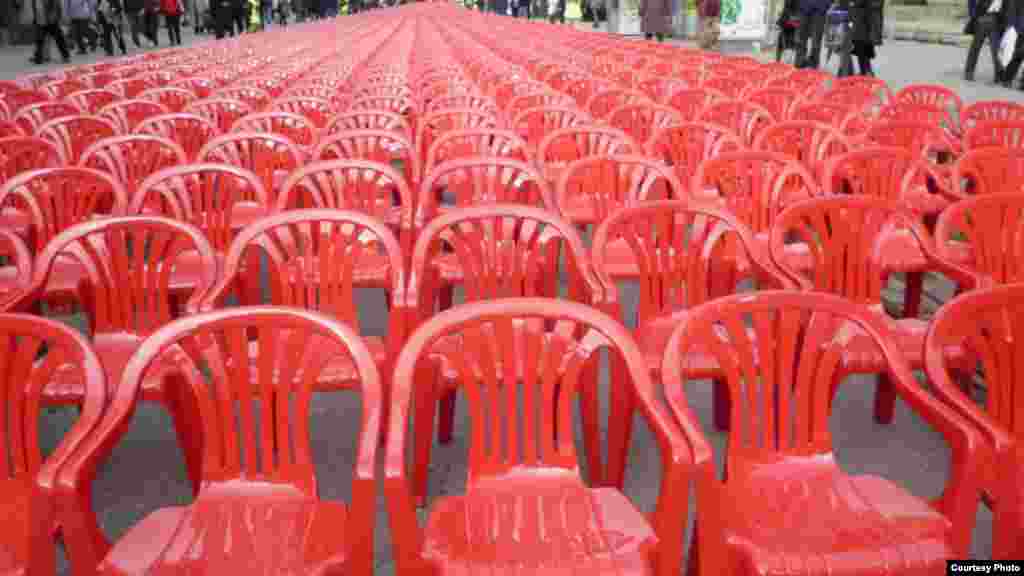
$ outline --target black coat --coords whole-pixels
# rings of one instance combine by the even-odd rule
[[[884,6],[885,0],[840,0],[840,7],[848,9],[852,22],[852,40],[856,43],[868,45],[881,45],[883,41],[884,19]]]
[[[124,6],[126,13],[136,13],[142,11],[144,8],[145,3],[144,0],[124,0]]]

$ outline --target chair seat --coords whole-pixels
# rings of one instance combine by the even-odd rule
[[[235,574],[287,575],[318,574],[343,568],[346,561],[345,527],[348,512],[342,503],[320,501],[290,486],[235,481],[226,486],[207,487],[190,506],[159,509],[132,527],[115,544],[99,567],[99,573],[108,575]]]
[[[650,372],[656,377],[660,372],[661,366],[668,343],[674,330],[679,325],[679,318],[672,315],[660,316],[642,324],[635,332],[636,340],[640,345]],[[722,370],[715,356],[700,343],[696,343],[688,352],[683,359],[683,373],[693,379],[702,379],[718,377],[722,376]],[[752,340],[755,336],[753,330],[748,330],[748,335]]]
[[[32,484],[28,478],[9,478],[0,481],[0,490],[5,496],[0,502],[0,514],[4,516],[5,526],[4,535],[0,540],[0,576],[22,576],[28,574],[28,568],[25,563],[28,557],[30,518],[30,508]]]
[[[736,492],[733,510],[718,517],[724,522],[723,532],[734,574],[765,574],[853,576],[901,574],[906,575],[942,574],[945,570],[946,559],[956,557],[949,543],[950,522],[926,503],[885,479],[874,476],[846,476],[830,459],[814,458],[800,463],[790,461],[767,466],[730,488]]]
[[[523,473],[520,478],[507,477],[472,486],[465,495],[441,498],[433,505],[425,532],[423,555],[443,574],[520,574],[524,573],[641,575],[652,573],[649,553],[657,543],[656,536],[645,518],[620,491],[608,488],[590,489],[574,478]]]
[[[391,267],[389,258],[387,254],[369,245],[360,254],[351,272],[353,285],[362,287],[391,288]],[[303,284],[310,285],[319,285],[320,271],[320,264],[318,259],[314,259],[308,270],[304,270],[305,262],[304,257],[299,257],[287,264],[289,276],[289,283],[296,284],[299,278],[303,278]],[[336,262],[333,267],[338,268],[348,263]]]
[[[937,215],[950,205],[951,201],[946,197],[941,194],[930,192],[925,185],[919,185],[912,188],[904,193],[901,200],[909,209],[915,213],[923,215]]]

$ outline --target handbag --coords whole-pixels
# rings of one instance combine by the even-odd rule
[[[999,53],[999,58],[1000,62],[1004,67],[1008,65],[1014,54],[1016,48],[1018,33],[1015,27],[1009,27],[1003,34],[1000,42]]]

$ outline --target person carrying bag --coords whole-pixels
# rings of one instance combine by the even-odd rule
[[[964,80],[973,82],[977,63],[982,49],[987,40],[989,44],[995,74],[995,79],[997,83],[1001,82],[1004,72],[1004,68],[998,53],[1005,22],[1003,10],[1003,0],[980,0],[976,3],[964,30],[964,34],[972,35],[973,38],[967,54],[964,71]]]

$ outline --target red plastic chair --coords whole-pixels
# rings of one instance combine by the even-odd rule
[[[189,505],[158,509],[133,526],[111,548],[96,522],[87,498],[69,495],[64,505],[77,512],[64,526],[91,544],[81,568],[102,574],[149,573],[197,569],[229,574],[252,569],[279,574],[346,572],[369,574],[373,568],[375,480],[374,467],[383,399],[379,375],[368,350],[353,329],[314,313],[292,309],[253,307],[207,313],[183,319],[161,329],[145,342],[126,372],[112,404],[92,436],[62,471],[61,484],[84,492],[90,489],[91,475],[121,438],[134,412],[142,384],[170,353],[185,369],[172,381],[196,427],[202,429],[202,488]],[[319,499],[309,440],[310,406],[313,382],[338,357],[350,359],[356,370],[356,388],[361,395],[360,434],[354,468],[351,506]],[[240,404],[242,416],[237,420],[222,415]],[[257,428],[252,406],[260,406],[261,426]]]
[[[104,89],[120,94],[127,99],[133,99],[138,97],[138,95],[150,89],[159,87],[159,83],[154,79],[144,76],[135,76],[137,77],[124,78],[116,80],[107,85]]]
[[[262,216],[266,215],[274,204],[284,182],[292,172],[305,164],[305,154],[294,142],[283,136],[268,133],[246,132],[235,132],[216,137],[208,142],[200,151],[197,157],[198,162],[226,164],[243,168],[259,177],[268,196],[270,204],[248,207],[235,215],[238,226],[243,226]],[[251,202],[256,198],[245,198]]]
[[[865,76],[848,76],[846,77],[833,79],[830,90],[842,90],[850,88],[855,89],[865,89],[871,92],[878,105],[880,106],[895,99],[893,92],[888,86],[885,81],[877,77]],[[820,98],[827,101],[827,97]]]
[[[128,210],[130,214],[159,215],[190,224],[201,230],[215,251],[219,262],[228,249],[236,234],[244,215],[269,212],[273,207],[259,177],[255,174],[242,168],[225,164],[198,163],[161,170],[144,180],[131,200]],[[176,267],[173,273],[173,281],[184,289],[197,286],[201,271],[190,263]]]
[[[5,518],[5,535],[0,542],[3,552],[0,570],[12,574],[56,575],[56,542],[58,530],[63,533],[68,529],[61,497],[70,490],[59,486],[58,475],[96,427],[107,402],[106,387],[102,369],[94,353],[79,333],[53,320],[21,314],[0,314],[0,336],[6,344],[0,356],[0,362],[5,368],[0,377],[8,413],[3,430],[3,495],[2,506]],[[79,379],[85,392],[79,417],[53,450],[44,457],[38,431],[41,414],[41,392],[57,373],[71,374]],[[72,563],[79,559],[74,544],[79,541],[77,534],[61,534]],[[75,491],[75,495],[89,501],[91,492]]]
[[[424,113],[428,114],[442,110],[449,109],[471,109],[483,111],[494,115],[498,115],[498,109],[493,100],[485,96],[470,94],[449,94],[451,93],[431,99],[424,107]]]
[[[451,206],[464,207],[488,204],[521,204],[554,210],[554,196],[544,177],[529,165],[509,158],[493,157],[473,157],[454,160],[443,163],[424,175],[424,180],[420,187],[416,202],[414,228],[420,231],[429,220]],[[447,194],[451,203],[442,205],[442,192]]]
[[[194,76],[177,80],[171,84],[171,86],[185,89],[192,92],[200,99],[208,98],[216,88],[216,82],[211,79],[198,76]]]
[[[740,258],[749,263],[758,287],[789,288],[795,286],[774,267],[766,250],[760,249],[752,233],[730,214],[699,204],[681,200],[646,202],[621,209],[610,216],[596,229],[591,253],[595,272],[608,286],[606,300],[619,303],[616,282],[624,280],[636,282],[640,287],[635,317],[627,317],[627,307],[611,311],[627,325],[635,326],[634,335],[643,352],[653,379],[657,379],[665,349],[678,312],[739,290],[734,262]],[[609,484],[621,487],[624,477],[625,451],[630,444],[632,410],[628,401],[613,403],[609,440]],[[719,389],[714,397],[715,421],[719,428],[728,428],[728,402]],[[694,363],[703,363],[705,376],[711,378],[722,377],[721,371],[705,359],[693,358]]]
[[[543,209],[519,205],[498,204],[453,210],[431,221],[421,232],[413,249],[409,293],[418,299],[409,303],[409,332],[433,316],[435,309],[443,310],[451,307],[450,293],[455,285],[461,286],[465,302],[522,297],[559,297],[560,257],[566,258],[567,299],[598,306],[602,305],[604,288],[591,269],[586,247],[572,225]],[[453,435],[456,383],[442,374],[427,395],[425,403],[417,408],[414,489],[421,503],[426,495],[426,476],[432,439],[434,404],[439,402],[440,413],[438,438],[441,443],[449,443]],[[585,415],[587,446],[593,477],[599,477],[601,468],[599,445],[598,415],[592,412]],[[514,369],[521,372],[527,367],[520,363]]]
[[[40,91],[49,95],[52,100],[62,100],[72,93],[89,89],[88,85],[77,80],[69,79],[65,79],[43,84],[39,88]]]
[[[163,114],[148,118],[137,125],[133,132],[140,134],[150,134],[164,137],[175,142],[181,146],[189,160],[196,158],[202,148],[209,141],[218,135],[218,130],[212,122],[203,117],[192,114]]]
[[[338,132],[320,141],[312,151],[311,156],[314,161],[320,161],[342,159],[357,159],[386,164],[401,170],[409,184],[414,186],[418,184],[421,172],[416,152],[412,142],[399,133],[385,130],[353,130]]]
[[[820,181],[826,162],[833,157],[849,152],[854,147],[839,131],[827,125],[811,121],[791,120],[774,124],[761,132],[754,145],[754,149],[782,154],[797,160]]]
[[[198,99],[195,93],[187,89],[170,86],[162,86],[164,87],[150,89],[139,94],[137,99],[151,101],[160,104],[168,113],[182,113],[187,106]]]
[[[78,116],[83,113],[74,103],[62,101],[51,101],[27,105],[19,109],[12,119],[26,134],[36,134],[40,127],[51,120],[68,116]]]
[[[280,135],[287,138],[295,144],[308,150],[317,142],[317,128],[303,116],[286,112],[272,111],[247,115],[235,122],[232,128],[232,132],[250,132]]]
[[[0,138],[0,182],[5,182],[9,179],[21,173],[32,170],[62,166],[66,163],[60,149],[50,141],[35,137],[25,136],[13,136],[11,137]]]
[[[877,116],[878,121],[912,121],[925,123],[945,129],[951,133],[955,133],[957,128],[953,117],[947,109],[917,102],[903,101],[895,101],[882,107]]]
[[[10,92],[5,95],[4,99],[9,109],[9,118],[13,120],[21,109],[35,104],[50,102],[50,98],[46,95],[34,90],[20,90],[16,92]]]
[[[666,104],[672,94],[679,90],[687,88],[689,85],[684,81],[676,78],[674,74],[661,74],[655,73],[642,79],[638,84],[636,89],[644,93],[653,101],[662,104]]]
[[[500,128],[497,117],[490,112],[476,109],[452,109],[442,110],[424,115],[420,119],[414,141],[421,157],[425,157],[433,141],[440,135],[448,131],[482,128]]]
[[[222,134],[230,133],[231,128],[237,120],[255,111],[243,101],[226,99],[210,98],[191,102],[182,112],[203,116],[212,122]]]
[[[512,120],[525,110],[532,108],[545,106],[566,107],[575,108],[577,105],[575,100],[570,96],[566,94],[552,91],[548,88],[544,88],[537,91],[519,94],[511,98],[508,103],[501,109],[508,120]]]
[[[913,375],[885,321],[860,306],[832,295],[774,291],[725,297],[688,312],[673,333],[663,365],[663,391],[675,420],[692,448],[698,507],[690,558],[690,573],[752,575],[781,570],[790,575],[819,575],[839,565],[846,574],[941,573],[950,558],[967,557],[975,514],[981,453],[978,435],[962,417],[923,390]],[[952,468],[942,497],[932,504],[885,479],[874,475],[853,475],[841,469],[834,454],[829,424],[832,411],[833,384],[844,372],[843,356],[852,341],[869,351],[893,383],[894,389],[913,411],[941,435],[952,451]],[[700,376],[690,375],[690,356],[703,353],[723,369],[731,401],[730,414],[735,422],[726,441],[724,478],[719,480],[712,447],[698,429],[686,394]]]
[[[730,99],[737,99],[744,98],[745,92],[753,86],[745,77],[714,75],[704,80],[700,88],[717,91]]]
[[[414,136],[413,131],[408,121],[399,114],[384,110],[363,109],[340,114],[334,117],[323,131],[321,139],[341,131],[367,129],[389,130],[396,131],[410,139]]]
[[[89,114],[98,114],[103,107],[113,102],[120,100],[121,96],[108,90],[100,89],[89,89],[75,92],[66,96],[64,100],[71,103],[83,112]]]
[[[614,84],[606,80],[590,76],[587,76],[574,79],[565,85],[563,92],[575,99],[577,108],[586,109],[587,104],[593,96],[599,92],[606,91],[615,88]]]
[[[23,239],[12,231],[0,227],[0,257],[4,261],[0,268],[0,311],[12,310],[12,300],[17,299],[30,286],[33,266],[33,257]]]
[[[523,139],[514,132],[509,130],[489,128],[478,128],[466,130],[452,130],[438,136],[427,151],[426,158],[423,164],[422,173],[426,174],[442,163],[458,159],[477,156],[504,157],[530,164],[532,160],[528,145]]]
[[[990,194],[971,197],[952,204],[939,217],[935,227],[936,252],[940,258],[957,264],[976,275],[978,285],[1024,283],[1024,237],[1022,230],[1024,210],[1024,194]]]
[[[606,156],[590,156],[571,162],[562,172],[555,189],[555,201],[558,212],[567,220],[580,227],[595,226],[621,207],[634,205],[642,201],[684,197],[684,189],[670,168],[645,156],[633,155],[610,155]]]
[[[475,303],[442,313],[422,326],[403,350],[396,369],[384,482],[399,573],[451,569],[468,573],[550,570],[558,573],[630,570],[668,575],[679,573],[688,503],[685,491],[689,453],[658,405],[639,350],[623,326],[595,310],[576,303],[538,299],[517,299]],[[664,463],[660,486],[673,486],[660,492],[656,512],[649,518],[635,509],[621,492],[610,488],[588,488],[582,481],[573,440],[572,403],[591,397],[598,380],[587,377],[605,348],[624,377],[612,386],[636,398],[637,407],[653,431]],[[467,487],[464,495],[444,497],[433,504],[425,528],[420,528],[406,472],[406,436],[412,399],[423,393],[423,387],[444,369],[466,390],[471,419]],[[523,389],[529,408],[519,412],[511,394]],[[525,365],[538,368],[520,373],[508,369],[525,359]],[[573,511],[552,515],[544,513],[551,510]]]
[[[820,102],[807,102],[803,101],[793,105],[790,114],[791,118],[800,120],[817,122],[829,125],[840,130],[850,118],[860,116],[859,112],[854,108],[848,105],[835,102],[824,101]]]
[[[781,87],[766,87],[753,90],[743,96],[743,100],[745,100],[762,107],[770,113],[775,121],[779,122],[791,119],[791,111],[801,100],[801,94],[794,90]]]
[[[970,150],[987,147],[1024,148],[1024,110],[1020,120],[983,120],[975,122],[966,131],[963,138],[963,149]]]
[[[894,100],[898,102],[908,102],[937,107],[951,114],[952,118],[959,122],[964,103],[957,93],[948,87],[932,84],[913,84],[904,87],[895,94]],[[950,126],[954,128],[959,126]]]
[[[416,124],[417,110],[415,101],[408,97],[385,97],[370,96],[353,100],[349,108],[352,111],[367,110],[383,110],[391,112],[404,118],[411,124]]]
[[[902,352],[913,369],[920,369],[923,365],[922,348],[927,322],[909,314],[898,320],[889,317],[882,303],[881,291],[891,273],[912,268],[916,273],[939,272],[953,280],[962,289],[974,289],[978,279],[968,271],[937,256],[931,237],[904,207],[890,199],[867,196],[844,196],[809,200],[792,205],[777,217],[771,231],[770,246],[772,258],[779,267],[805,290],[834,293],[868,309],[885,319]],[[863,350],[860,342],[852,341],[841,357],[845,373],[881,373],[880,357],[869,350]],[[875,419],[881,423],[892,422],[895,399],[890,383],[884,377],[879,380],[875,401]],[[810,264],[803,270],[797,270],[783,254],[789,239],[805,244]]]
[[[119,129],[122,134],[128,134],[135,130],[137,126],[147,119],[168,113],[162,105],[152,101],[132,99],[124,99],[110,104],[101,109],[98,115],[114,123]]]
[[[253,86],[240,85],[218,89],[211,94],[209,99],[223,99],[240,101],[246,104],[252,112],[258,112],[263,110],[273,99],[272,95],[265,91]]]
[[[761,131],[774,122],[769,112],[758,105],[746,101],[732,100],[714,102],[705,107],[696,120],[720,125],[730,129],[743,139],[745,143],[750,144],[754,142]]]
[[[83,310],[88,316],[89,336],[105,373],[112,397],[131,359],[146,338],[178,315],[178,298],[184,295],[196,301],[212,287],[217,278],[217,263],[213,252],[200,231],[190,226],[164,218],[140,217],[117,217],[82,223],[69,228],[49,242],[39,258],[30,287],[11,305],[14,310],[30,310],[45,295],[55,273],[70,263],[82,270],[78,291]],[[180,409],[177,397],[167,389],[166,375],[174,369],[173,362],[166,362],[163,373],[151,375],[142,386],[143,399],[162,403],[172,415],[194,488],[198,490],[200,461],[192,422]],[[81,403],[88,395],[81,379],[60,375],[42,390],[43,398],[48,403]],[[174,283],[174,269],[188,265],[198,271],[198,282],[184,291]]]
[[[996,147],[986,147],[968,151],[958,159],[954,167],[952,195],[957,198],[964,198],[968,196],[1001,193],[1024,193],[1024,149]]]
[[[688,186],[699,164],[705,160],[724,152],[737,151],[744,149],[744,143],[730,129],[718,125],[700,122],[688,122],[682,124],[661,129],[654,133],[647,144],[646,151],[647,155],[672,167],[677,178],[684,186]]]
[[[38,137],[54,142],[63,152],[64,156],[69,163],[77,163],[85,149],[92,144],[100,140],[118,135],[118,128],[110,121],[98,116],[68,116],[48,121],[40,127],[36,133]]]
[[[625,104],[613,110],[607,117],[608,124],[629,134],[636,142],[646,144],[654,133],[663,128],[683,123],[683,116],[673,108],[659,105],[649,102]]]
[[[984,500],[994,512],[992,558],[997,560],[1014,559],[1024,545],[1024,515],[1021,509],[1021,456],[1014,444],[1020,436],[1019,414],[1020,404],[1014,399],[1018,383],[1016,363],[1021,356],[1021,328],[1024,324],[1020,304],[1024,299],[1020,284],[962,295],[943,306],[936,314],[925,340],[925,357],[927,373],[936,394],[979,431],[982,448],[991,453],[989,464],[974,470],[980,477]],[[946,362],[945,351],[951,348],[965,348],[974,360],[967,366],[951,366]],[[978,377],[986,393],[983,400],[974,399]]]
[[[777,87],[792,90],[801,95],[801,97],[809,100],[813,99],[820,93],[825,91],[828,85],[835,78],[830,74],[821,70],[805,69],[797,69],[786,75],[773,78],[767,82],[766,87]]]
[[[978,123],[985,121],[1011,121],[1024,120],[1024,104],[1005,101],[977,101],[963,108],[960,117],[960,126],[962,131],[966,133]]]
[[[89,146],[82,155],[79,165],[111,174],[124,188],[129,197],[133,196],[139,185],[146,178],[160,170],[185,164],[187,160],[185,153],[179,145],[168,139],[158,136],[138,135],[119,136],[101,140]]]
[[[532,147],[539,146],[544,137],[558,129],[587,125],[594,122],[586,113],[578,109],[569,107],[545,106],[527,109],[520,113],[511,123],[511,128]]]
[[[0,188],[0,206],[3,210],[5,228],[24,238],[32,254],[38,254],[55,237],[72,226],[106,215],[120,216],[125,212],[128,202],[127,194],[121,184],[106,173],[78,166],[65,166],[28,171],[6,180]],[[55,265],[45,290],[45,296],[49,303],[62,307],[77,296],[78,283],[83,273],[82,269],[66,259],[60,259]]]
[[[932,217],[942,211],[951,200],[939,190],[933,193],[925,187],[925,178],[931,174],[928,164],[920,155],[904,148],[896,147],[873,146],[856,150],[833,158],[827,162],[822,181],[825,192],[832,195],[843,194],[867,195],[899,202],[915,213],[925,217]]]
[[[323,129],[335,114],[335,111],[329,100],[310,96],[290,96],[273,101],[269,106],[273,110],[304,116],[317,130]]]
[[[607,120],[612,111],[626,105],[647,102],[651,102],[647,95],[637,90],[618,88],[613,88],[594,92],[583,107],[595,120]]]
[[[583,125],[567,128],[557,129],[547,134],[538,144],[536,159],[549,183],[556,183],[567,165],[576,160],[594,156],[604,156],[616,154],[637,155],[642,154],[642,147],[625,132],[616,128],[596,125]]]

